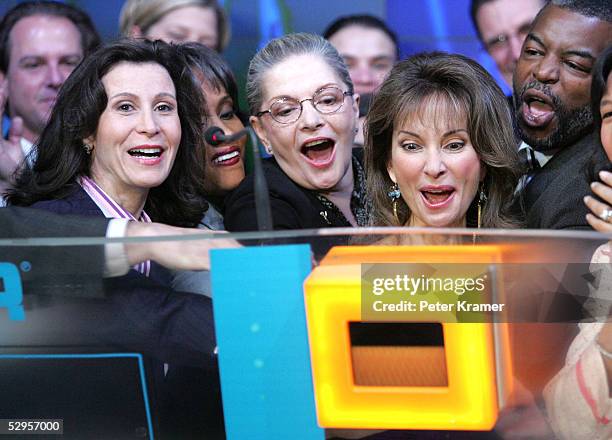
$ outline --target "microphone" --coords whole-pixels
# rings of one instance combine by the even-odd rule
[[[204,134],[204,138],[206,142],[214,147],[218,146],[223,143],[232,142],[248,134],[250,129],[246,128],[235,133],[231,135],[227,136],[222,129],[216,126],[211,126],[206,130]]]
[[[256,135],[251,127],[247,127],[231,135],[226,135],[222,129],[216,126],[211,126],[204,132],[204,138],[207,143],[215,147],[221,144],[234,141],[249,134],[250,138],[253,155],[253,167],[254,189],[255,205],[258,230],[263,231],[269,231],[273,230],[272,224],[272,217],[267,182],[263,173],[260,154]]]

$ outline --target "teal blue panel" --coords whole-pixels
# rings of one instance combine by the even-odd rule
[[[253,439],[267,440],[285,438],[295,440],[324,440],[324,431],[317,426],[309,353],[303,294],[303,282],[311,270],[311,251],[308,245],[290,245],[216,250],[211,252],[211,276],[224,412],[228,440]]]

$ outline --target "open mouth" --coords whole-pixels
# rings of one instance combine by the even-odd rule
[[[530,90],[523,94],[523,105],[522,112],[525,123],[530,126],[536,128],[546,126],[553,118],[555,114],[555,108],[549,97],[541,93],[534,90]]]
[[[128,154],[133,157],[142,158],[146,159],[149,158],[158,158],[162,156],[163,150],[158,147],[153,148],[133,148],[128,150]]]
[[[156,165],[160,163],[162,159],[161,158],[164,153],[164,148],[157,146],[140,146],[138,147],[134,147],[127,151],[127,153],[142,165],[152,166]]]
[[[311,164],[316,167],[324,167],[332,163],[335,155],[335,141],[328,138],[317,138],[306,142],[301,146],[300,152],[307,160]]]
[[[235,147],[230,149],[226,149],[214,155],[211,160],[212,164],[216,166],[229,166],[237,164],[240,160],[241,156],[239,148]]]
[[[449,202],[453,196],[455,192],[454,188],[450,187],[442,187],[440,188],[425,188],[420,191],[424,200],[426,205],[432,208],[437,208],[445,206]]]

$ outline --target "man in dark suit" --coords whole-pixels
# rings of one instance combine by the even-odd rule
[[[519,132],[522,139],[536,150],[552,157],[545,165],[530,176],[523,195],[527,227],[549,229],[589,229],[585,217],[588,211],[583,202],[583,197],[589,194],[592,171],[606,160],[602,150],[595,139],[592,114],[590,106],[591,70],[595,60],[605,47],[612,43],[611,10],[607,2],[599,0],[551,0],[538,14],[526,39],[514,75],[514,102]]]
[[[25,320],[17,322],[6,317],[7,304],[2,303],[5,288],[0,270],[0,349],[40,350],[46,347],[88,347],[96,352],[115,347],[121,351],[138,352],[154,359],[146,362],[151,401],[154,408],[154,430],[171,438],[192,438],[205,432],[211,438],[223,438],[223,420],[220,404],[214,325],[211,300],[205,296],[173,291],[133,271],[122,277],[134,263],[150,259],[174,269],[209,269],[208,250],[213,247],[236,246],[232,240],[153,241],[112,244],[120,248],[109,251],[109,244],[86,246],[34,246],[30,247],[1,238],[59,237],[68,236],[102,237],[120,222],[126,237],[160,237],[202,234],[201,230],[178,228],[155,223],[130,222],[100,218],[61,216],[33,209],[9,207],[0,209],[0,262],[11,262],[19,267],[23,283]],[[108,400],[98,399],[96,406],[102,414],[112,413]],[[166,377],[157,374],[164,363],[171,365]],[[93,421],[88,429],[103,429]],[[112,277],[102,278],[112,266]],[[76,415],[66,410],[66,421]],[[175,395],[178,389],[183,391],[179,398]],[[85,382],[87,376],[77,378]]]

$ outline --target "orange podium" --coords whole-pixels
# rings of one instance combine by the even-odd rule
[[[397,246],[337,247],[332,249],[305,281],[305,301],[317,415],[319,426],[331,428],[380,429],[489,430],[493,428],[500,408],[512,390],[512,376],[507,326],[486,314],[459,313],[453,304],[468,296],[455,292],[461,272],[477,284],[480,277],[486,279],[486,289],[476,293],[479,303],[470,307],[481,309],[491,302],[504,300],[492,266],[503,261],[504,246],[460,246]],[[393,301],[382,302],[383,294],[376,292],[377,277],[372,284],[367,278],[376,267],[409,273],[415,284],[439,280],[452,284],[455,290],[442,291],[445,285],[441,282],[428,291],[409,294],[396,288],[410,277],[386,277],[386,287],[396,287],[385,292]]]

